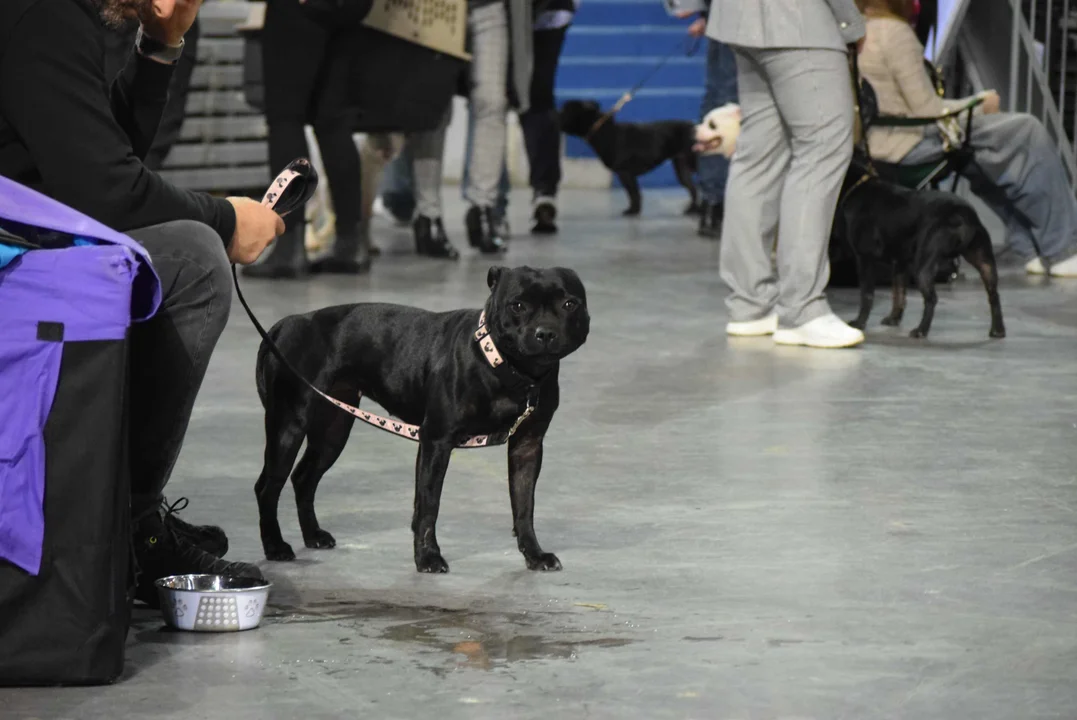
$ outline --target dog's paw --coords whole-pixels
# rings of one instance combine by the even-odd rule
[[[447,563],[439,553],[431,551],[426,551],[416,556],[415,560],[416,568],[418,572],[435,574],[440,573],[446,573],[450,570]]]
[[[316,549],[330,549],[336,546],[335,538],[327,531],[320,529],[311,537],[303,539],[307,548]]]
[[[926,337],[927,333],[923,330],[921,328],[917,327],[910,332],[909,335],[910,338],[918,339],[922,339]]]
[[[278,545],[268,546],[265,547],[265,556],[268,561],[292,561],[297,558],[291,546],[286,542],[282,542]]]
[[[892,315],[888,315],[881,320],[881,324],[885,326],[895,327],[900,325],[901,319],[900,317],[896,317]]]
[[[536,556],[525,557],[526,563],[529,570],[538,571],[561,571],[562,565],[558,558],[553,553],[543,553]]]
[[[632,217],[639,216],[641,211],[640,208],[633,208],[631,207],[623,211],[622,215],[626,217]]]
[[[849,326],[860,330],[864,330],[866,322],[858,318],[848,322]]]
[[[989,337],[995,339],[1002,338],[1006,338],[1006,330],[1002,327],[997,328],[992,328],[989,333]]]

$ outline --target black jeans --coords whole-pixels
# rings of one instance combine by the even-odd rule
[[[157,507],[181,449],[195,400],[216,344],[226,325],[232,300],[230,265],[220,236],[208,226],[194,221],[174,221],[126,233],[146,248],[161,281],[162,305],[151,320],[133,326],[130,335],[130,447],[132,514],[137,519]]]
[[[567,28],[535,31],[533,35],[534,64],[530,93],[529,109],[519,117],[530,167],[530,184],[536,197],[556,197],[561,177],[560,152],[561,135],[554,93],[556,73]]]

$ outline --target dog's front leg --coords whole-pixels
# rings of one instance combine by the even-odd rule
[[[907,270],[904,264],[895,261],[892,265],[892,306],[891,313],[880,322],[884,325],[891,326],[898,326],[901,322],[905,308],[906,302],[906,294]]]
[[[559,560],[554,554],[544,552],[540,546],[534,530],[534,504],[537,481],[541,469],[543,449],[542,436],[517,434],[510,438],[508,454],[509,468],[509,484],[514,520],[514,528],[519,549],[524,557],[529,570],[553,571],[560,570],[562,566]]]
[[[857,251],[856,259],[860,293],[860,306],[858,315],[849,325],[862,331],[865,327],[873,305],[875,288],[872,259]]]
[[[640,187],[636,177],[628,173],[618,173],[618,177],[629,197],[629,206],[622,214],[625,216],[635,216],[640,214],[642,204]]]
[[[452,439],[428,440],[423,434],[420,444],[416,467],[416,483],[412,526],[414,541],[414,558],[417,571],[429,573],[447,573],[449,568],[441,553],[436,537],[436,526],[444,480],[453,447]]]

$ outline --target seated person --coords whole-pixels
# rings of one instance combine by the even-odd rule
[[[998,112],[999,97],[992,91],[983,104],[983,114],[977,113],[973,119],[971,141],[975,162],[968,172],[973,191],[1007,224],[1010,248],[1027,260],[1026,269],[1029,273],[1077,278],[1077,205],[1056,148],[1039,120],[1029,114]],[[923,65],[924,50],[909,22],[913,0],[856,0],[866,19],[867,33],[859,61],[861,76],[873,86],[878,98],[880,114],[926,118],[939,115],[956,104],[939,97]],[[915,127],[871,128],[867,139],[872,158],[891,163],[916,164],[931,162],[942,157],[944,145],[943,130],[936,126],[926,128]],[[964,127],[964,117],[950,127]]]
[[[252,263],[284,228],[277,214],[248,198],[218,198],[173,187],[144,165],[165,107],[169,83],[183,47],[183,36],[195,20],[201,0],[1,0],[0,5],[0,173],[130,235],[146,248],[160,277],[163,301],[155,318],[132,328],[130,338],[130,464],[135,558],[140,572],[136,598],[156,604],[155,579],[173,574],[210,573],[262,578],[257,566],[220,560],[228,541],[219,528],[195,527],[177,519],[161,494],[179,454],[195,400],[217,340],[225,328],[232,296],[229,262]],[[104,68],[104,23],[115,28],[135,19],[142,20],[135,49],[109,89]]]

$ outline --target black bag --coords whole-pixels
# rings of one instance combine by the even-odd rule
[[[70,685],[111,683],[121,676],[124,664],[124,650],[130,617],[130,488],[127,455],[127,341],[64,342],[59,381],[45,428],[46,467],[45,482],[45,533],[40,573],[36,577],[0,560],[0,685]]]

